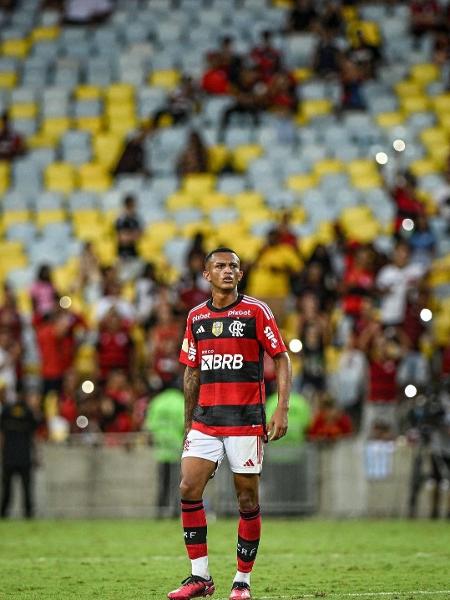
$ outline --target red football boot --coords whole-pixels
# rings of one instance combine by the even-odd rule
[[[212,578],[206,579],[199,576],[190,575],[189,577],[183,580],[180,587],[168,593],[167,596],[170,600],[189,600],[192,598],[211,596],[215,591],[215,587]]]
[[[228,600],[251,600],[250,586],[246,583],[237,581],[233,583],[231,592]]]

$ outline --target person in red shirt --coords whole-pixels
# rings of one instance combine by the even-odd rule
[[[231,90],[227,70],[223,67],[220,55],[218,52],[211,52],[206,56],[207,64],[207,68],[202,77],[201,82],[201,88],[210,95],[225,95],[229,94]]]
[[[371,296],[374,290],[375,282],[375,276],[373,266],[373,254],[368,246],[361,246],[356,249],[355,255],[349,253],[349,258],[341,289],[341,293],[343,296],[343,309],[346,314],[357,318],[361,312],[363,298],[367,296]]]
[[[102,415],[100,425],[103,431],[110,433],[126,433],[131,432],[133,428],[132,416],[133,400],[134,402],[133,390],[124,371],[118,369],[109,371],[107,379],[105,383],[104,392],[100,403]]]
[[[280,70],[282,59],[282,53],[272,44],[272,33],[268,30],[264,30],[261,34],[259,44],[253,47],[250,53],[250,58],[258,69],[262,80],[267,81],[276,73]]]
[[[26,153],[26,147],[24,141],[21,135],[12,129],[10,122],[8,113],[4,112],[1,117],[0,134],[0,161],[10,161]]]
[[[61,341],[61,347],[62,359],[64,371],[69,370],[73,365],[78,344],[80,340],[80,336],[88,330],[87,322],[83,316],[69,309],[59,309],[65,316],[67,324],[67,330],[65,335]]]
[[[424,205],[417,199],[416,192],[416,179],[412,173],[408,172],[398,176],[396,183],[392,192],[392,196],[397,209],[395,220],[395,232],[399,232],[402,228],[402,223],[405,218],[409,218],[413,220],[419,215],[424,214]]]
[[[336,406],[334,400],[326,393],[319,395],[319,407],[312,420],[307,432],[308,438],[312,441],[333,441],[349,435],[354,431],[350,417]]]
[[[41,362],[42,394],[43,400],[49,391],[61,392],[65,367],[62,349],[62,342],[70,327],[70,320],[64,313],[55,311],[48,314],[36,321],[36,331],[37,343],[40,354]]]
[[[73,369],[65,373],[63,381],[61,394],[58,405],[59,407],[59,415],[65,419],[69,423],[71,432],[77,431],[76,420],[79,413],[78,408],[79,382],[77,374]]]
[[[128,323],[124,320],[114,308],[111,308],[102,320],[99,325],[97,345],[97,357],[101,380],[106,379],[111,370],[118,369],[123,369],[126,373],[130,372],[133,361],[133,350],[134,346]]]
[[[148,374],[147,378],[151,388],[156,391],[158,391],[175,385],[179,375],[179,365],[178,361],[179,345],[182,333],[179,321],[175,317],[173,308],[168,302],[160,302],[155,312],[156,318],[156,322],[149,331],[148,338]]]

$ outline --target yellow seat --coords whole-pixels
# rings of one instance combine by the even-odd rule
[[[402,98],[400,102],[402,110],[407,114],[410,114],[416,112],[424,112],[428,110],[430,104],[429,100],[426,96],[422,95],[418,95],[414,96],[406,96]]]
[[[25,58],[29,52],[30,46],[30,42],[26,39],[11,39],[5,40],[2,44],[2,54],[5,56],[19,58]]]
[[[30,119],[36,117],[37,113],[37,105],[34,103],[18,103],[12,104],[9,108],[9,115],[11,119]]]
[[[270,209],[264,206],[261,207],[252,209],[253,210],[245,210],[241,212],[240,219],[249,229],[256,223],[264,222],[269,221],[273,219],[273,214]]]
[[[36,28],[32,30],[31,35],[31,39],[33,43],[45,41],[50,41],[54,40],[58,38],[60,34],[60,28],[57,26],[41,26]]]
[[[253,210],[258,209],[264,206],[264,198],[262,194],[258,192],[254,191],[245,191],[234,195],[232,198],[232,204],[241,212],[249,211]]]
[[[76,87],[74,93],[76,99],[84,101],[93,100],[98,100],[102,97],[103,91],[101,87],[96,85],[85,84],[81,84]]]
[[[362,21],[358,23],[358,28],[361,30],[363,38],[365,41],[374,46],[379,46],[381,42],[381,37],[379,27],[377,23],[373,21]]]
[[[107,103],[105,113],[107,120],[110,121],[114,119],[129,119],[136,118],[136,113],[135,106],[134,102],[130,101],[113,101]]]
[[[94,209],[84,209],[86,210],[75,211],[72,215],[72,222],[75,234],[77,238],[83,241],[93,241],[101,239],[108,234],[108,224],[104,218],[103,214]]]
[[[115,166],[123,150],[123,145],[124,147],[122,136],[109,132],[100,132],[93,139],[93,147],[95,160],[109,169]]]
[[[394,87],[395,90],[400,99],[411,97],[422,96],[423,94],[423,89],[419,82],[411,80],[404,80],[395,84]]]
[[[199,208],[208,213],[212,210],[229,206],[231,201],[229,196],[225,193],[212,191],[204,194],[199,198],[198,202]]]
[[[373,188],[377,188],[383,185],[382,177],[375,171],[371,173],[359,174],[351,177],[351,182],[353,186],[357,189],[361,190],[365,190]]]
[[[6,255],[2,255],[2,259],[0,263],[0,280],[4,280],[8,275],[13,270],[25,268],[28,264],[28,260],[26,254],[19,254]]]
[[[319,242],[318,238],[316,234],[306,235],[301,237],[298,243],[298,247],[303,258],[308,259],[312,254]]]
[[[0,194],[4,194],[9,187],[10,181],[10,166],[9,162],[4,161],[0,161]]]
[[[39,210],[37,211],[35,220],[37,227],[42,228],[52,223],[61,222],[66,220],[66,215],[63,209],[52,209],[50,210]]]
[[[329,244],[333,242],[335,238],[335,228],[334,223],[327,221],[322,221],[319,225],[316,232],[317,240],[322,244]]]
[[[103,266],[110,266],[115,264],[117,260],[117,246],[116,242],[112,239],[105,238],[94,242],[94,251],[99,260],[100,264]]]
[[[181,75],[179,71],[174,69],[167,69],[163,70],[156,70],[151,73],[149,79],[149,84],[152,86],[161,87],[168,90],[175,88],[178,84],[181,78]]]
[[[343,164],[341,160],[335,159],[324,159],[316,162],[313,167],[313,170],[317,177],[321,177],[325,175],[339,173],[343,171]]]
[[[31,315],[32,311],[32,304],[31,297],[27,288],[17,289],[16,292],[17,306],[20,313],[26,315]]]
[[[231,247],[235,250],[241,259],[247,261],[253,261],[255,258],[258,252],[264,243],[264,241],[261,237],[247,234],[236,239],[230,238],[227,239],[222,242]]]
[[[430,98],[430,102],[432,103],[433,108],[438,115],[445,113],[450,113],[450,92],[446,92],[448,93],[441,94]]]
[[[197,174],[190,174],[184,177],[182,181],[181,190],[186,193],[194,196],[199,197],[214,190],[216,183],[216,176],[208,173],[201,173]]]
[[[429,158],[418,159],[410,163],[409,168],[413,175],[417,177],[421,177],[428,174],[435,173],[439,172],[439,167],[436,162],[436,161],[428,157]]]
[[[208,170],[214,173],[218,173],[226,166],[229,161],[230,157],[230,151],[228,147],[222,144],[214,145],[208,148]]]
[[[192,239],[196,234],[200,232],[206,235],[211,231],[212,227],[210,223],[204,220],[199,220],[201,221],[196,220],[196,221],[185,223],[181,226],[180,230],[180,234],[185,238]]]
[[[119,102],[128,103],[134,101],[134,88],[131,84],[123,83],[115,83],[105,88],[105,97],[108,102]]]
[[[194,194],[190,194],[184,191],[180,191],[172,194],[167,197],[166,202],[166,208],[170,211],[175,211],[196,207],[198,204],[197,199]]]
[[[19,223],[24,223],[30,221],[31,216],[29,210],[11,210],[3,212],[1,221],[4,228],[8,228],[12,225]]]
[[[375,116],[375,120],[377,124],[381,127],[386,128],[391,128],[401,124],[405,121],[405,117],[403,113],[399,111],[392,111],[386,112],[379,113]]]
[[[242,172],[246,171],[250,163],[254,160],[259,157],[263,155],[263,149],[261,145],[257,144],[243,144],[235,147],[232,151],[232,155],[231,159],[233,167],[238,171]]]
[[[355,177],[370,174],[377,173],[377,169],[373,160],[367,159],[356,159],[349,162],[346,167],[348,172],[351,177]]]
[[[173,238],[176,234],[178,230],[177,224],[172,221],[160,221],[162,222],[152,223],[146,228],[144,237],[143,242],[147,239],[151,240],[152,245],[154,245],[160,248],[168,241]]]
[[[439,170],[444,170],[445,166],[450,155],[450,142],[448,141],[442,142],[444,143],[434,145],[428,148],[429,155],[432,160],[436,165]]]
[[[45,186],[48,190],[57,192],[70,193],[76,188],[76,176],[74,167],[71,164],[62,162],[56,162],[47,166],[44,173]]]
[[[24,253],[24,248],[23,243],[19,241],[0,240],[0,255],[2,259],[8,256],[15,256]]]
[[[41,131],[43,135],[53,139],[56,141],[69,129],[71,128],[72,124],[70,117],[49,117],[43,120]]]
[[[239,242],[243,238],[248,236],[248,229],[246,225],[240,220],[240,221],[223,223],[216,226],[215,230],[216,234],[216,238],[219,245],[223,244],[233,248],[233,242]]]
[[[438,116],[440,126],[444,129],[448,136],[449,134],[450,136],[450,112],[446,113],[440,113]]]
[[[291,71],[291,73],[293,76],[296,82],[300,83],[306,81],[312,77],[313,73],[312,69],[306,67],[302,67],[300,68],[296,68]]]
[[[309,189],[316,187],[317,183],[317,175],[310,173],[312,174],[301,174],[293,175],[289,176],[286,182],[286,187],[290,190],[296,192],[302,192]]]
[[[39,148],[53,148],[57,145],[57,141],[53,136],[47,135],[41,132],[33,135],[27,138],[27,146],[32,149]]]
[[[332,109],[332,104],[330,100],[324,99],[308,99],[300,103],[300,117],[304,119],[305,122],[307,122],[311,119],[316,117],[325,115],[330,113]]]
[[[134,116],[130,116],[119,119],[117,118],[107,118],[107,125],[108,131],[112,133],[123,137],[125,136],[137,128],[138,124],[137,118]]]
[[[84,116],[75,118],[76,128],[81,130],[90,132],[92,134],[96,134],[104,130],[105,126],[105,120],[103,116]]]
[[[413,65],[410,72],[410,76],[412,80],[417,82],[421,85],[426,85],[438,79],[440,75],[440,72],[438,66],[432,63],[422,63]]]
[[[111,176],[102,163],[85,163],[79,167],[79,185],[81,190],[96,192],[103,192],[108,190],[111,186]]]
[[[439,127],[430,127],[421,131],[419,136],[421,141],[429,152],[434,147],[447,144],[449,140],[449,135],[443,128]]]
[[[11,72],[7,71],[8,72],[0,72],[0,89],[3,88],[11,89],[15,87],[17,82],[17,75],[15,72]]]

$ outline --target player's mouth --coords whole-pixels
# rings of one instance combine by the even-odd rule
[[[228,283],[233,283],[233,278],[231,277],[225,277],[227,278],[223,278],[223,282]]]

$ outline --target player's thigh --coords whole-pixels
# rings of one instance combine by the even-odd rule
[[[189,483],[193,481],[197,481],[204,480],[206,485],[207,480],[211,477],[223,459],[225,454],[223,440],[220,438],[214,437],[192,429],[188,434],[185,441],[182,456],[181,467],[182,481]]]
[[[261,436],[229,436],[224,438],[224,445],[231,471],[238,474],[260,474],[262,470],[263,458],[263,444]]]

